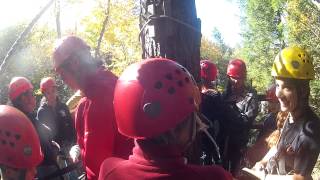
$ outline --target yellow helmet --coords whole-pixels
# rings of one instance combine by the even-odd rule
[[[271,74],[271,75],[275,77],[291,78],[296,79],[314,79],[314,74],[315,74],[313,65],[312,60],[305,50],[301,48],[297,47],[288,47],[284,49],[276,56],[272,69]]]

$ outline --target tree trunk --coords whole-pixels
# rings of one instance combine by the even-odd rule
[[[197,82],[200,82],[199,72],[200,66],[200,55],[201,33],[201,24],[200,19],[197,18],[195,4],[195,0],[140,0],[141,9],[140,16],[140,38],[142,45],[142,58],[156,57],[158,56],[167,58],[175,61],[187,68],[194,77]],[[200,137],[197,137],[196,140],[185,155],[188,159],[188,163],[195,164],[200,164],[200,148],[201,144]]]
[[[197,18],[195,4],[195,0],[141,0],[140,25],[141,32],[140,33],[140,39],[142,44],[143,58],[155,57],[159,56],[174,60],[188,69],[198,83],[200,80],[199,76],[200,60],[201,27],[200,19]]]

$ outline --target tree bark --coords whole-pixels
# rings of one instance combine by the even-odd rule
[[[185,0],[181,1],[173,0],[141,0],[140,25],[141,32],[140,33],[140,38],[142,45],[142,58],[156,57],[158,56],[167,58],[175,61],[187,68],[194,77],[197,82],[201,81],[199,75],[200,64],[201,25],[200,19],[197,18],[195,4],[195,0]]]

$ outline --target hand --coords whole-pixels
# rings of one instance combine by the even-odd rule
[[[79,145],[75,145],[73,146],[72,146],[69,152],[70,158],[71,158],[73,163],[75,163],[79,161],[80,153],[80,149]]]
[[[263,163],[259,161],[253,166],[255,167],[251,168],[257,171],[261,171],[265,169],[265,167]]]

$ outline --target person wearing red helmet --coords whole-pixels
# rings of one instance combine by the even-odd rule
[[[40,145],[39,138],[36,131],[31,122],[22,112],[15,108],[10,106],[4,105],[0,105],[0,140],[1,138],[0,147],[0,168],[1,176],[0,176],[2,180],[33,180],[36,173],[36,167],[42,162],[43,156]]]
[[[213,62],[209,60],[201,60],[200,63],[201,90],[201,102],[200,109],[202,114],[206,117],[207,121],[205,121],[208,127],[207,131],[209,132],[212,137],[216,138],[219,128],[219,122],[217,112],[218,114],[216,107],[221,105],[220,100],[219,102],[220,97],[220,93],[216,89],[216,83],[218,72],[217,66]],[[201,155],[200,159],[203,164],[207,165],[216,164],[220,162],[220,156],[219,149],[213,141],[212,143],[212,139],[205,134],[200,134],[201,138]]]
[[[26,114],[29,114],[33,112],[36,105],[36,100],[34,96],[33,95],[33,86],[29,80],[27,78],[23,77],[13,77],[9,85],[9,99],[14,106]]]
[[[258,113],[258,107],[257,93],[253,88],[246,85],[246,65],[244,61],[240,59],[234,59],[229,62],[227,69],[227,73],[228,79],[227,86],[225,90],[222,95],[224,103],[228,104],[233,110],[238,116],[232,122],[224,121],[222,125],[223,129],[220,131],[219,140],[221,151],[224,152],[224,163],[225,167],[229,168],[232,173],[236,176],[239,171],[240,160],[243,154],[243,150],[245,149],[249,139],[249,131]]]
[[[114,157],[106,159],[101,166],[99,180],[103,180],[128,179],[132,180],[181,179],[189,180],[194,179],[232,179],[231,175],[222,168],[217,166],[206,166],[188,165],[186,160],[183,155],[195,138],[195,136],[201,122],[196,114],[200,101],[200,93],[193,78],[185,68],[173,61],[161,58],[155,58],[153,59],[147,59],[129,66],[122,74],[118,80],[116,86],[114,98],[114,106],[119,132],[128,137],[135,139],[135,146],[133,150],[133,154],[126,160]]]
[[[40,91],[43,96],[41,100],[40,105],[37,112],[37,119],[51,129],[52,135],[52,139],[59,144],[60,148],[60,153],[57,157],[63,157],[61,156],[67,157],[71,148],[76,145],[76,139],[74,123],[68,108],[65,104],[61,102],[57,95],[57,86],[54,79],[51,77],[46,77],[41,79],[40,86]],[[62,168],[66,167],[66,163],[72,163],[61,159],[64,158],[58,158],[57,163],[61,169]]]
[[[40,141],[41,145],[44,155],[44,159],[41,164],[38,168],[38,172],[37,177],[42,176],[48,173],[49,169],[53,169],[52,171],[56,170],[55,166],[56,158],[56,154],[59,149],[55,142],[52,142],[52,137],[51,130],[46,126],[37,120],[36,115],[34,112],[36,106],[36,102],[35,98],[33,94],[33,86],[27,78],[23,77],[13,77],[9,85],[9,100],[10,100],[9,104],[23,112],[30,120],[34,126],[37,131]]]
[[[59,144],[63,153],[68,154],[69,149],[75,144],[75,131],[72,118],[68,108],[65,104],[61,102],[57,95],[57,86],[54,79],[50,77],[45,78],[41,79],[40,86],[40,91],[44,96],[41,101],[40,106],[37,112],[37,117],[39,121],[47,126],[52,130],[53,140]]]
[[[82,160],[89,180],[93,180],[98,178],[100,165],[105,158],[113,156],[127,158],[131,152],[133,141],[126,138],[118,133],[114,115],[113,100],[114,89],[117,79],[117,77],[111,72],[107,70],[91,56],[90,47],[80,38],[76,36],[68,36],[59,40],[53,52],[53,60],[56,73],[60,75],[64,82],[71,88],[75,90],[79,89],[83,92],[83,96],[78,105],[75,115],[75,124],[77,136],[77,141],[81,149]]]
[[[267,111],[268,114],[266,115],[263,126],[263,132],[260,133],[262,134],[266,133],[268,134],[273,131],[277,128],[277,124],[276,119],[277,114],[280,110],[280,104],[277,97],[276,96],[276,86],[277,85],[273,84],[267,89],[266,94],[266,101],[268,102]]]
[[[209,60],[201,60],[200,63],[200,75],[202,84],[202,88],[201,90],[203,93],[208,90],[211,89],[215,89],[215,85],[217,85],[212,82],[215,82],[217,80],[218,70],[217,66],[211,61]]]

